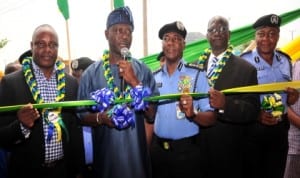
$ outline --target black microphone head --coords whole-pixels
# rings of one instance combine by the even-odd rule
[[[124,58],[129,56],[130,54],[129,49],[125,47],[121,48],[121,54]]]

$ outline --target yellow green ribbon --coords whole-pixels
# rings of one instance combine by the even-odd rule
[[[280,82],[264,84],[255,85],[242,87],[238,87],[229,89],[222,90],[222,91],[225,95],[227,94],[242,93],[269,93],[280,92],[284,91],[287,87],[295,88],[296,89],[300,89],[300,81],[295,81],[291,82]],[[45,103],[33,104],[33,107],[38,109],[43,108],[54,107],[69,107],[86,106],[90,106],[98,104],[93,100],[81,100],[79,101],[69,101],[59,102]],[[149,101],[170,100],[179,99],[182,94],[183,93],[179,93],[175,94],[172,94],[156,96],[144,98],[145,101]],[[9,111],[18,110],[25,105],[24,103],[24,105],[20,105],[6,106],[0,107],[0,112],[5,112]],[[186,93],[188,94],[195,98],[199,98],[208,97],[209,93]],[[117,99],[116,101],[115,99],[115,104],[131,102],[133,100],[131,99]]]
[[[61,128],[59,124],[59,122],[54,122],[56,123],[53,123],[57,132],[57,142],[61,141],[62,135]]]
[[[294,88],[296,89],[300,89],[300,81],[294,81],[290,82],[278,82],[274,83],[262,84],[250,86],[240,87],[229,89],[223,90],[222,92],[226,94],[233,93],[271,93],[283,91],[288,87]]]
[[[57,132],[57,142],[61,141],[62,139],[62,129],[65,131],[67,140],[69,140],[69,136],[68,131],[62,119],[61,114],[61,108],[63,107],[60,107],[56,110],[51,110],[50,108],[50,111],[48,110],[49,108],[43,108],[42,113],[43,113],[43,117],[49,126],[47,138],[47,141],[50,141],[53,135],[54,131],[55,128]],[[59,102],[56,104],[60,104]]]

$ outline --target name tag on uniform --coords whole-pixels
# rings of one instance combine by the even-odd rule
[[[159,88],[163,87],[162,86],[162,83],[160,82],[158,83],[156,83],[156,87]]]
[[[179,106],[179,102],[177,102],[176,105],[176,113],[177,119],[179,119],[180,120],[185,118],[185,113],[181,111]]]

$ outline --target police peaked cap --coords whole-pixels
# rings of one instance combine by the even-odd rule
[[[187,34],[186,28],[184,27],[183,23],[179,21],[175,21],[175,22],[164,25],[159,31],[159,38],[162,39],[163,39],[164,34],[171,32],[175,32],[179,34],[185,39],[185,38]]]
[[[80,69],[84,70],[90,65],[93,63],[94,63],[94,61],[87,57],[82,57],[77,59],[76,59],[71,62],[71,66],[72,70],[80,70]]]
[[[253,24],[253,28],[256,29],[260,28],[261,27],[275,27],[279,28],[281,23],[281,19],[278,15],[274,14],[268,14],[270,15],[266,15],[261,17]]]

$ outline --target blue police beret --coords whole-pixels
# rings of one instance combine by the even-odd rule
[[[134,27],[134,24],[132,14],[130,8],[127,6],[123,7],[121,7],[113,10],[109,15],[107,19],[106,27],[107,29],[113,25],[118,24],[127,24],[131,26],[133,31]]]
[[[164,34],[170,32],[175,32],[179,34],[184,38],[185,38],[187,33],[186,29],[183,24],[183,23],[179,21],[175,21],[175,22],[164,25],[159,31],[159,38],[162,39]]]
[[[278,15],[274,14],[268,14],[270,15],[266,15],[261,17],[253,24],[253,28],[255,29],[266,26],[271,27],[277,27],[279,28],[281,23],[281,19]]]

